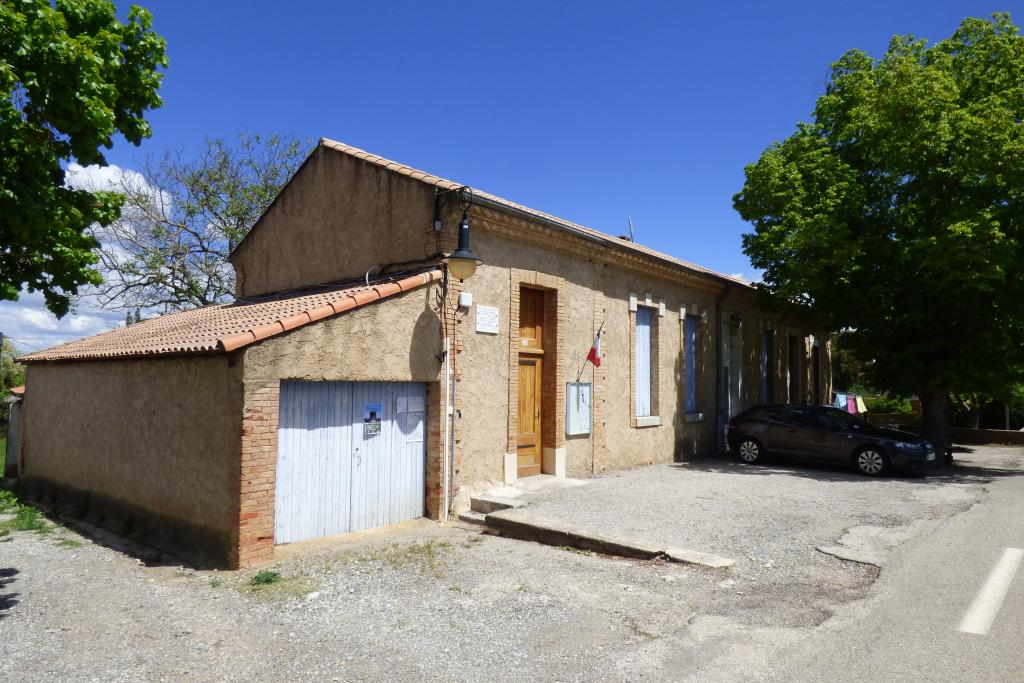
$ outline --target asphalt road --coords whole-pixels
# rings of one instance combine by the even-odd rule
[[[911,540],[898,548],[882,572],[871,598],[822,626],[798,644],[775,655],[766,680],[795,681],[1024,681],[1024,566],[1014,573],[1020,554],[1012,549],[1024,549],[1024,470],[1006,471],[986,485],[989,495],[971,509],[946,520],[936,531]],[[961,626],[983,631],[988,620],[992,623],[985,634],[961,632]]]

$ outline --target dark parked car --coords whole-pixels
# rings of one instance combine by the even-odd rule
[[[727,428],[727,440],[730,450],[744,462],[751,464],[763,461],[766,454],[776,454],[834,464],[849,464],[866,476],[881,476],[895,469],[920,469],[934,466],[936,456],[933,445],[913,433],[877,427],[850,413],[830,406],[784,405],[766,405],[752,408],[731,419]]]

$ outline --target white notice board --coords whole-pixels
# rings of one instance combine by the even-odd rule
[[[566,434],[569,436],[589,434],[591,430],[592,388],[591,383],[571,382],[567,385],[566,398]]]
[[[499,330],[499,311],[497,307],[476,305],[476,332],[481,333],[498,334]]]

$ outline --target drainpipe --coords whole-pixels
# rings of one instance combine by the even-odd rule
[[[452,411],[450,355],[450,340],[446,334],[443,341],[444,367],[444,412],[442,428],[442,505],[439,511],[439,520],[443,522],[449,521],[449,508],[448,504],[450,484],[449,475],[449,468],[450,452]]]
[[[732,288],[732,283],[726,283],[724,289],[716,298],[714,316],[716,328],[714,334],[716,352],[715,353],[716,363],[715,368],[716,386],[715,390],[716,412],[716,450],[721,453],[724,449],[724,429],[728,416],[723,421],[722,416],[723,403],[721,394],[722,388],[722,348],[723,342],[721,338],[722,330],[722,318],[721,303],[729,294]]]
[[[455,432],[457,380],[452,376],[449,381],[451,401],[449,423],[449,437],[448,470],[447,474],[448,478],[448,496],[446,500],[447,512],[449,519],[453,516],[454,508],[454,488],[456,448]]]

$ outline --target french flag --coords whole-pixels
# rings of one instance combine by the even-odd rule
[[[590,362],[596,367],[600,367],[601,363],[601,332],[598,331],[587,357],[586,360]]]

